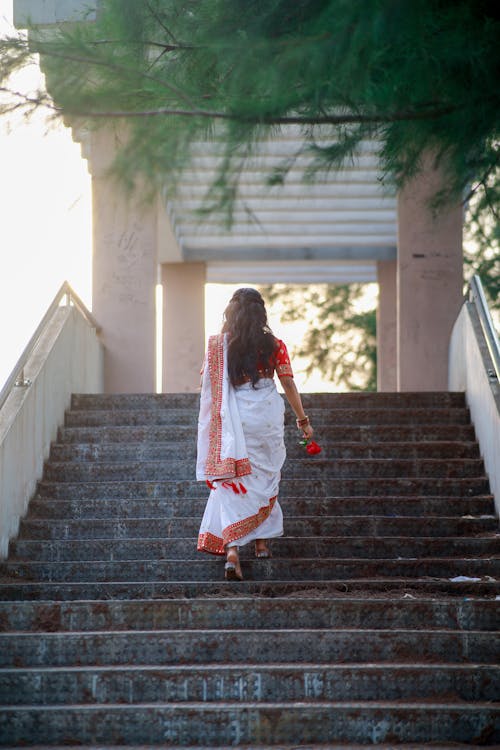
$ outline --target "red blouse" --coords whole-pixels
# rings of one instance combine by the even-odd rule
[[[293,372],[286,345],[282,340],[276,338],[276,346],[275,350],[269,359],[268,367],[264,366],[260,359],[257,363],[257,370],[260,377],[267,378],[273,378],[275,371],[280,378],[286,376],[293,377]],[[203,375],[205,362],[200,370],[200,374]],[[241,383],[250,381],[250,378],[244,378]]]
[[[286,376],[293,377],[293,373],[286,345],[282,340],[277,339],[276,347],[274,352],[269,359],[269,364],[266,368],[261,361],[258,362],[257,367],[258,372],[261,377],[265,377],[272,378],[275,370],[279,378]]]

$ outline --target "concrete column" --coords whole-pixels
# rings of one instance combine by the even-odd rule
[[[90,167],[93,179],[93,312],[103,331],[104,354],[104,387],[106,392],[155,392],[155,303],[157,222],[155,206],[143,206],[138,195],[126,196],[116,180],[108,176],[107,170],[114,153],[114,133],[100,131],[91,134]]]
[[[197,392],[200,384],[200,373],[205,349],[205,290],[206,268],[205,263],[166,263],[161,265],[162,273],[163,297],[163,392]]]
[[[462,300],[462,232],[463,212],[460,205],[445,206],[436,215],[428,204],[443,185],[443,174],[435,169],[430,160],[424,169],[399,193],[398,201],[398,391],[419,391],[448,390],[448,350],[452,328],[459,312]]]
[[[377,313],[377,390],[392,392],[397,391],[397,260],[390,261],[377,261],[377,274],[379,290],[379,297]]]

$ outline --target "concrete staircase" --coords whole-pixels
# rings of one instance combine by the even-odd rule
[[[286,537],[272,542],[272,560],[253,560],[249,549],[243,556],[244,583],[224,583],[222,560],[196,553],[196,535],[208,490],[193,480],[198,397],[189,395],[75,396],[9,559],[0,568],[0,746],[172,747],[333,748],[377,747],[444,748],[500,744],[498,600],[500,592],[498,520],[462,394],[359,394],[307,395],[304,400],[324,453],[306,459],[291,418],[287,427],[288,460],[281,485]]]

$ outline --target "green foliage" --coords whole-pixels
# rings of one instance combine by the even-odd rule
[[[477,274],[481,279],[493,318],[496,325],[500,326],[500,216],[496,209],[500,195],[498,184],[492,179],[487,191],[473,197],[466,216],[465,231],[464,262],[465,280],[469,280],[473,274]]]
[[[316,159],[312,172],[337,166],[354,153],[361,139],[377,137],[382,143],[382,174],[400,183],[418,171],[423,153],[432,152],[448,174],[448,194],[459,195],[475,180],[483,194],[489,190],[488,178],[498,165],[498,137],[500,94],[498,86],[500,22],[493,0],[258,0],[101,0],[97,22],[70,25],[50,34],[32,29],[28,41],[17,37],[0,42],[0,86],[5,86],[10,71],[25,64],[31,53],[41,53],[56,111],[69,116],[82,116],[95,124],[127,121],[127,134],[114,167],[129,184],[145,175],[153,190],[172,178],[188,161],[191,142],[217,137],[226,147],[210,197],[214,207],[231,205],[237,192],[239,173],[256,143],[287,123],[297,123],[303,132],[304,148]],[[44,91],[24,102],[30,107],[51,102]],[[268,178],[274,184],[286,178],[287,164]],[[326,147],[318,145],[318,133],[331,141]]]
[[[376,308],[362,304],[367,286],[362,284],[340,285],[288,286],[279,284],[260,288],[269,308],[279,302],[283,311],[281,316],[282,322],[293,322],[307,317],[311,322],[302,341],[291,349],[293,355],[303,357],[307,360],[306,375],[311,375],[316,369],[337,387],[352,390],[377,390],[376,329]]]

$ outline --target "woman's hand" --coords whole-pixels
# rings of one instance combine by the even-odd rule
[[[309,423],[301,427],[302,433],[303,431],[304,438],[309,439],[313,437],[314,431],[311,425]]]

